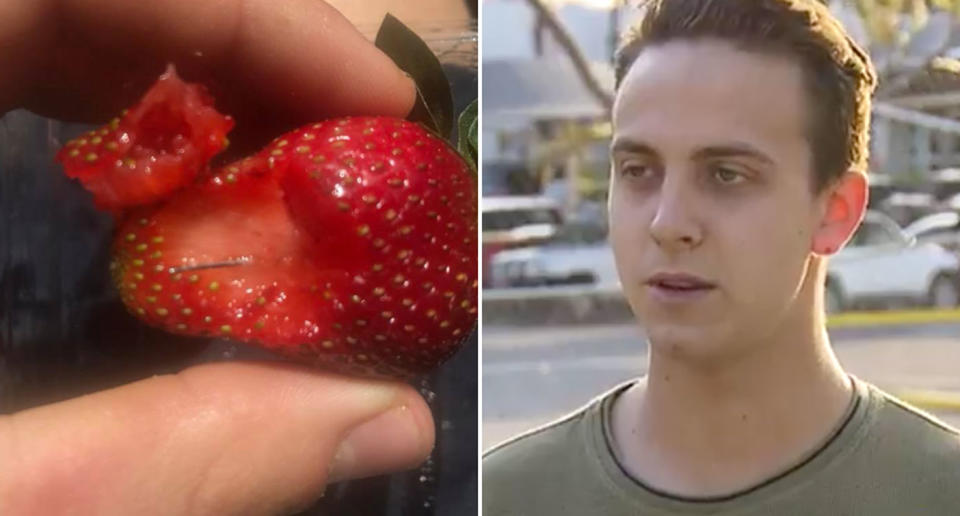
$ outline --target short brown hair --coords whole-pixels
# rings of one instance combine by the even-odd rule
[[[727,41],[745,50],[783,55],[797,60],[803,69],[812,114],[807,131],[813,157],[814,191],[818,192],[849,169],[867,170],[871,97],[876,85],[876,75],[869,57],[848,35],[838,21],[819,0],[648,0],[644,6],[646,10],[640,22],[627,35],[615,58],[615,73],[617,90],[633,63],[645,47],[682,39],[715,38]]]

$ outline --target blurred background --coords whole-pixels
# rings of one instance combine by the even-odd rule
[[[483,334],[483,448],[572,411],[612,386],[645,372],[646,344],[621,296],[611,251],[606,239],[605,201],[608,177],[609,111],[613,95],[612,57],[620,34],[640,16],[636,3],[617,0],[483,0],[482,170]],[[835,0],[826,2],[873,59],[880,78],[873,111],[870,172],[871,198],[867,217],[849,245],[830,261],[827,285],[829,329],[837,354],[848,371],[960,426],[960,0]]]

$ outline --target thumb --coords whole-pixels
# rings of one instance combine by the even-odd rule
[[[407,385],[324,374],[288,365],[257,363],[221,363],[193,367],[175,375],[159,376],[106,391],[0,418],[0,515],[37,514],[273,514],[308,504],[320,496],[333,468],[336,479],[355,478],[414,466],[426,457],[433,445],[434,429],[428,407],[416,391]]]

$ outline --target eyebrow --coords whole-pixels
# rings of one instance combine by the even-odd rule
[[[611,146],[611,154],[621,153],[644,154],[657,155],[658,153],[650,146],[641,142],[623,139],[615,139]]]
[[[774,160],[760,150],[749,144],[740,141],[698,148],[693,154],[693,159],[702,159],[728,157],[743,157],[755,159],[771,166],[775,165]],[[611,146],[611,154],[624,153],[658,155],[657,151],[651,146],[642,142],[624,139],[616,139]]]

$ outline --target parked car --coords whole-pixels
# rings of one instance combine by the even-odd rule
[[[560,227],[552,240],[548,244],[502,251],[493,258],[491,270],[492,285],[496,287],[545,286],[560,285],[595,285],[601,289],[619,290],[619,282],[612,252],[606,238],[606,228],[594,224],[570,222]]]
[[[932,194],[924,192],[900,191],[894,191],[886,199],[881,202],[877,203],[878,210],[891,217],[891,219],[901,225],[905,225],[909,222],[930,214],[935,209],[936,199]]]
[[[932,174],[933,191],[939,199],[948,199],[952,197],[960,200],[960,169],[956,168],[949,168],[936,171]]]
[[[563,220],[561,205],[553,199],[541,196],[496,196],[482,198],[482,255],[484,286],[489,286],[490,272],[489,267],[494,256],[502,250],[540,244],[552,238]]]
[[[838,312],[858,305],[904,301],[944,308],[957,306],[960,302],[960,259],[942,246],[932,242],[918,242],[914,236],[904,231],[889,217],[879,212],[868,211],[862,224],[848,244],[829,261],[826,288],[826,307],[828,312]]]
[[[949,196],[943,200],[942,205],[947,209],[955,210],[956,211],[960,211],[960,193]]]
[[[903,228],[906,234],[914,238],[920,243],[936,243],[956,253],[960,253],[960,212],[954,211],[944,211],[920,218]]]

